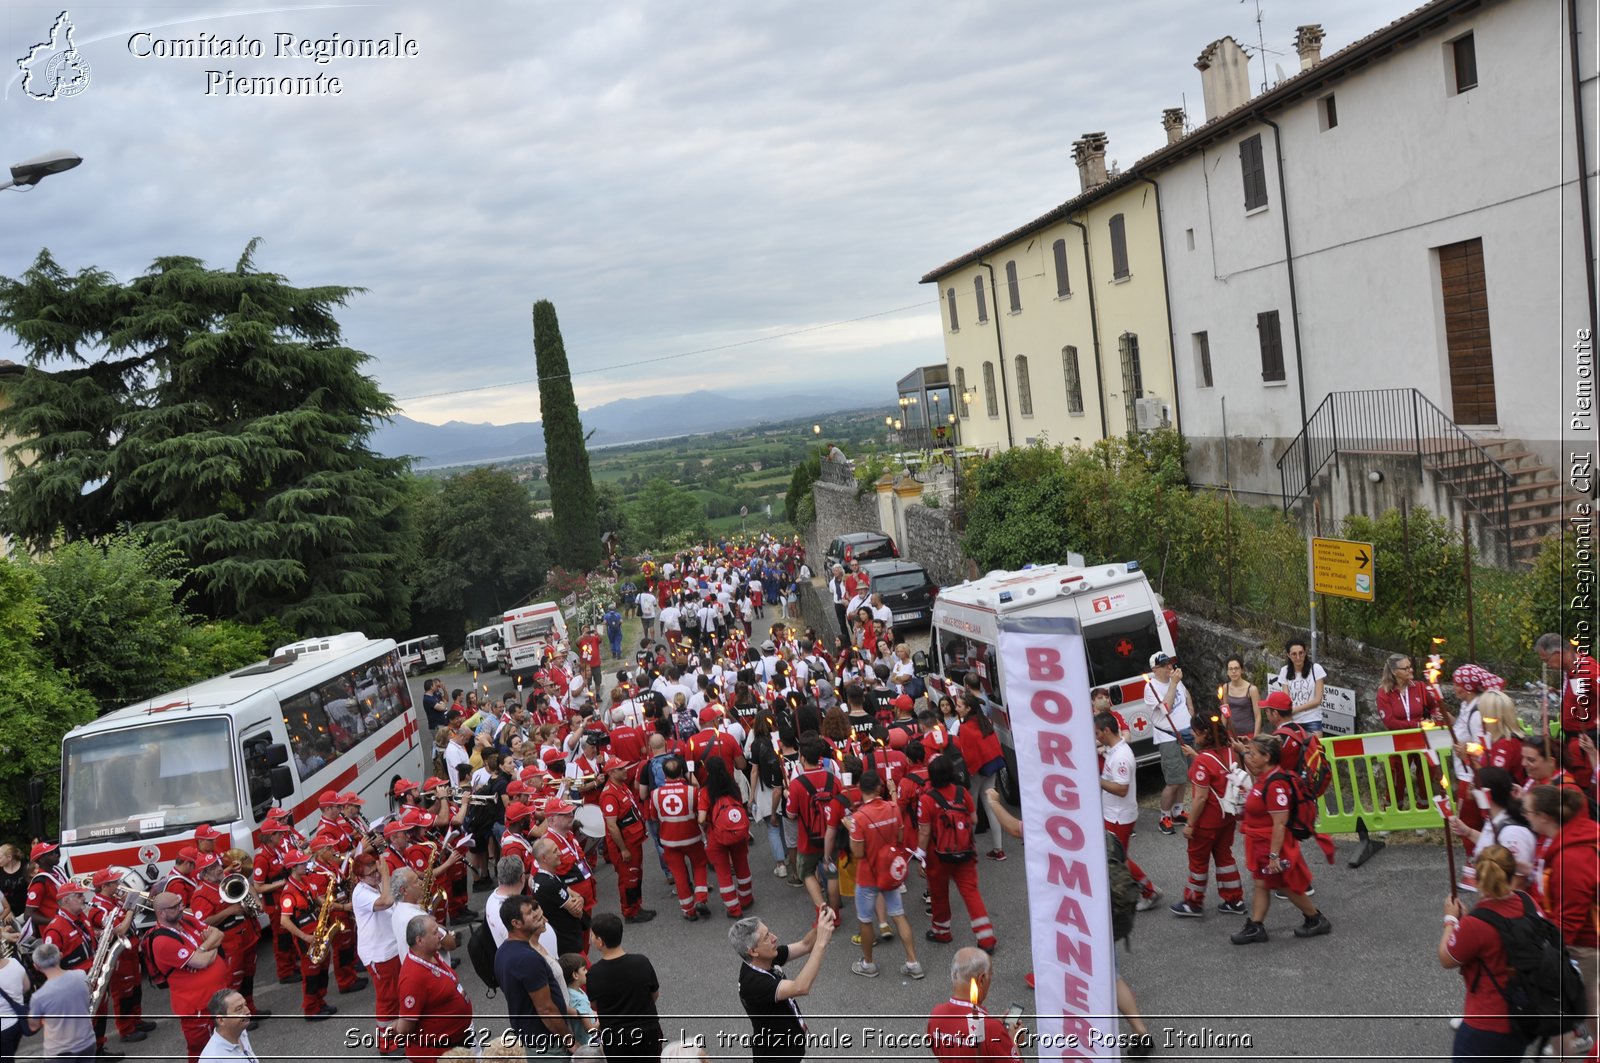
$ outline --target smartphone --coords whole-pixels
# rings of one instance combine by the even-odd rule
[[[1003,1024],[1009,1026],[1019,1022],[1023,1014],[1023,1008],[1021,1004],[1012,1004],[1004,1014]]]

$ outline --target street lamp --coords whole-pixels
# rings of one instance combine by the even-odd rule
[[[15,187],[31,187],[47,176],[74,168],[82,162],[82,157],[72,152],[59,151],[47,153],[10,166],[11,179],[0,184],[0,189]]]

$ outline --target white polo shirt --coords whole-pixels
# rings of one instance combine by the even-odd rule
[[[365,882],[358,882],[354,888],[351,900],[356,922],[358,958],[367,966],[396,958],[401,954],[394,935],[388,909],[379,912],[373,907],[381,895],[380,891]]]

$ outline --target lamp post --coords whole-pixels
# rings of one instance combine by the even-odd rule
[[[927,425],[929,440],[929,449],[933,449],[934,443],[932,433],[936,422],[941,423],[940,412],[941,395],[937,392],[931,392],[928,397],[932,405],[931,415],[927,416]]]
[[[47,153],[9,166],[11,179],[0,184],[0,189],[32,187],[49,175],[71,169],[81,164],[83,158],[75,153],[66,151],[56,151]]]

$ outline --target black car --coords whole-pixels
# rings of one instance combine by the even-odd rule
[[[933,604],[939,588],[923,567],[913,561],[894,559],[863,563],[859,569],[870,578],[870,591],[881,595],[884,603],[893,613],[893,627],[897,630],[912,625],[925,625],[931,622]]]
[[[862,562],[898,558],[899,554],[893,539],[882,532],[856,532],[834,538],[824,553],[829,572],[834,564],[848,565],[851,560]]]

